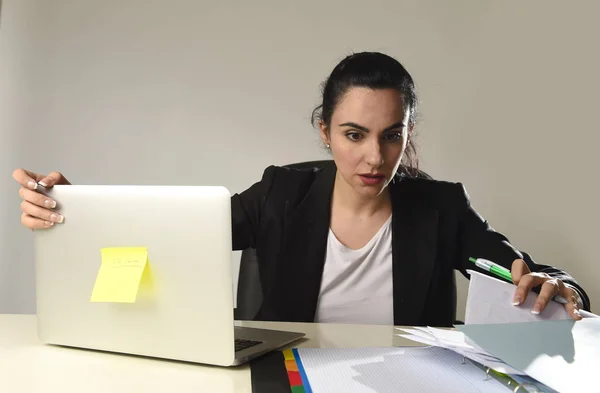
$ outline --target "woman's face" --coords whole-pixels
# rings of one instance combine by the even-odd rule
[[[409,128],[409,108],[404,107],[401,94],[395,89],[374,89],[355,87],[347,91],[333,112],[330,127],[321,124],[321,136],[324,143],[329,145],[341,179],[349,185],[361,196],[370,197],[379,195],[389,183],[395,174],[400,164],[411,126]]]

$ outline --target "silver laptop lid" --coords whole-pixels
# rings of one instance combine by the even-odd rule
[[[222,365],[232,364],[234,357],[233,296],[230,194],[224,187],[162,186],[76,186],[55,186],[48,194],[57,200],[66,221],[49,230],[36,230],[35,235],[37,302],[38,323],[40,339],[47,343]],[[102,261],[101,249],[129,248],[139,247],[147,249],[147,265],[136,301],[132,303],[108,302],[92,302],[91,298]]]

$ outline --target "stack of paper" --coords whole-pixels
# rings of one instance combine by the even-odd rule
[[[537,380],[562,393],[579,392],[600,392],[596,374],[600,368],[600,318],[586,318],[580,321],[566,320],[503,324],[463,325],[456,326],[463,331],[469,339],[475,341],[481,347]]]
[[[427,327],[405,328],[398,335],[423,344],[449,349],[484,366],[510,376],[518,382],[531,381],[544,391],[558,391],[565,393],[584,391],[600,391],[597,385],[595,373],[600,367],[600,318],[588,312],[588,317],[576,322],[569,315],[562,304],[551,301],[540,315],[531,314],[531,310],[537,298],[537,294],[530,292],[525,303],[519,306],[511,305],[516,286],[470,270],[471,278],[467,302],[466,325],[457,325],[458,331]]]
[[[524,373],[510,366],[499,358],[492,355],[472,342],[468,342],[464,333],[459,331],[454,331],[428,327],[416,327],[414,328],[397,328],[397,330],[405,332],[405,334],[397,334],[397,335],[420,343],[449,349],[465,357],[497,371],[501,373],[517,375]]]

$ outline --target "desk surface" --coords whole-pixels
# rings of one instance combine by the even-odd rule
[[[248,365],[232,368],[224,368],[172,361],[78,349],[65,348],[41,344],[37,339],[35,315],[0,315],[0,392],[59,392],[63,393],[80,392],[92,393],[99,392],[141,392],[145,393],[175,391],[180,393],[191,392],[251,392],[250,370]],[[237,325],[304,332],[307,338],[292,344],[296,347],[338,347],[413,346],[414,342],[395,336],[394,328],[389,326],[258,322],[236,322]]]

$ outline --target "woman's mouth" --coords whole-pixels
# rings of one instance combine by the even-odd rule
[[[360,177],[362,182],[366,185],[377,185],[384,181],[386,177],[382,174],[362,174],[358,176]]]

